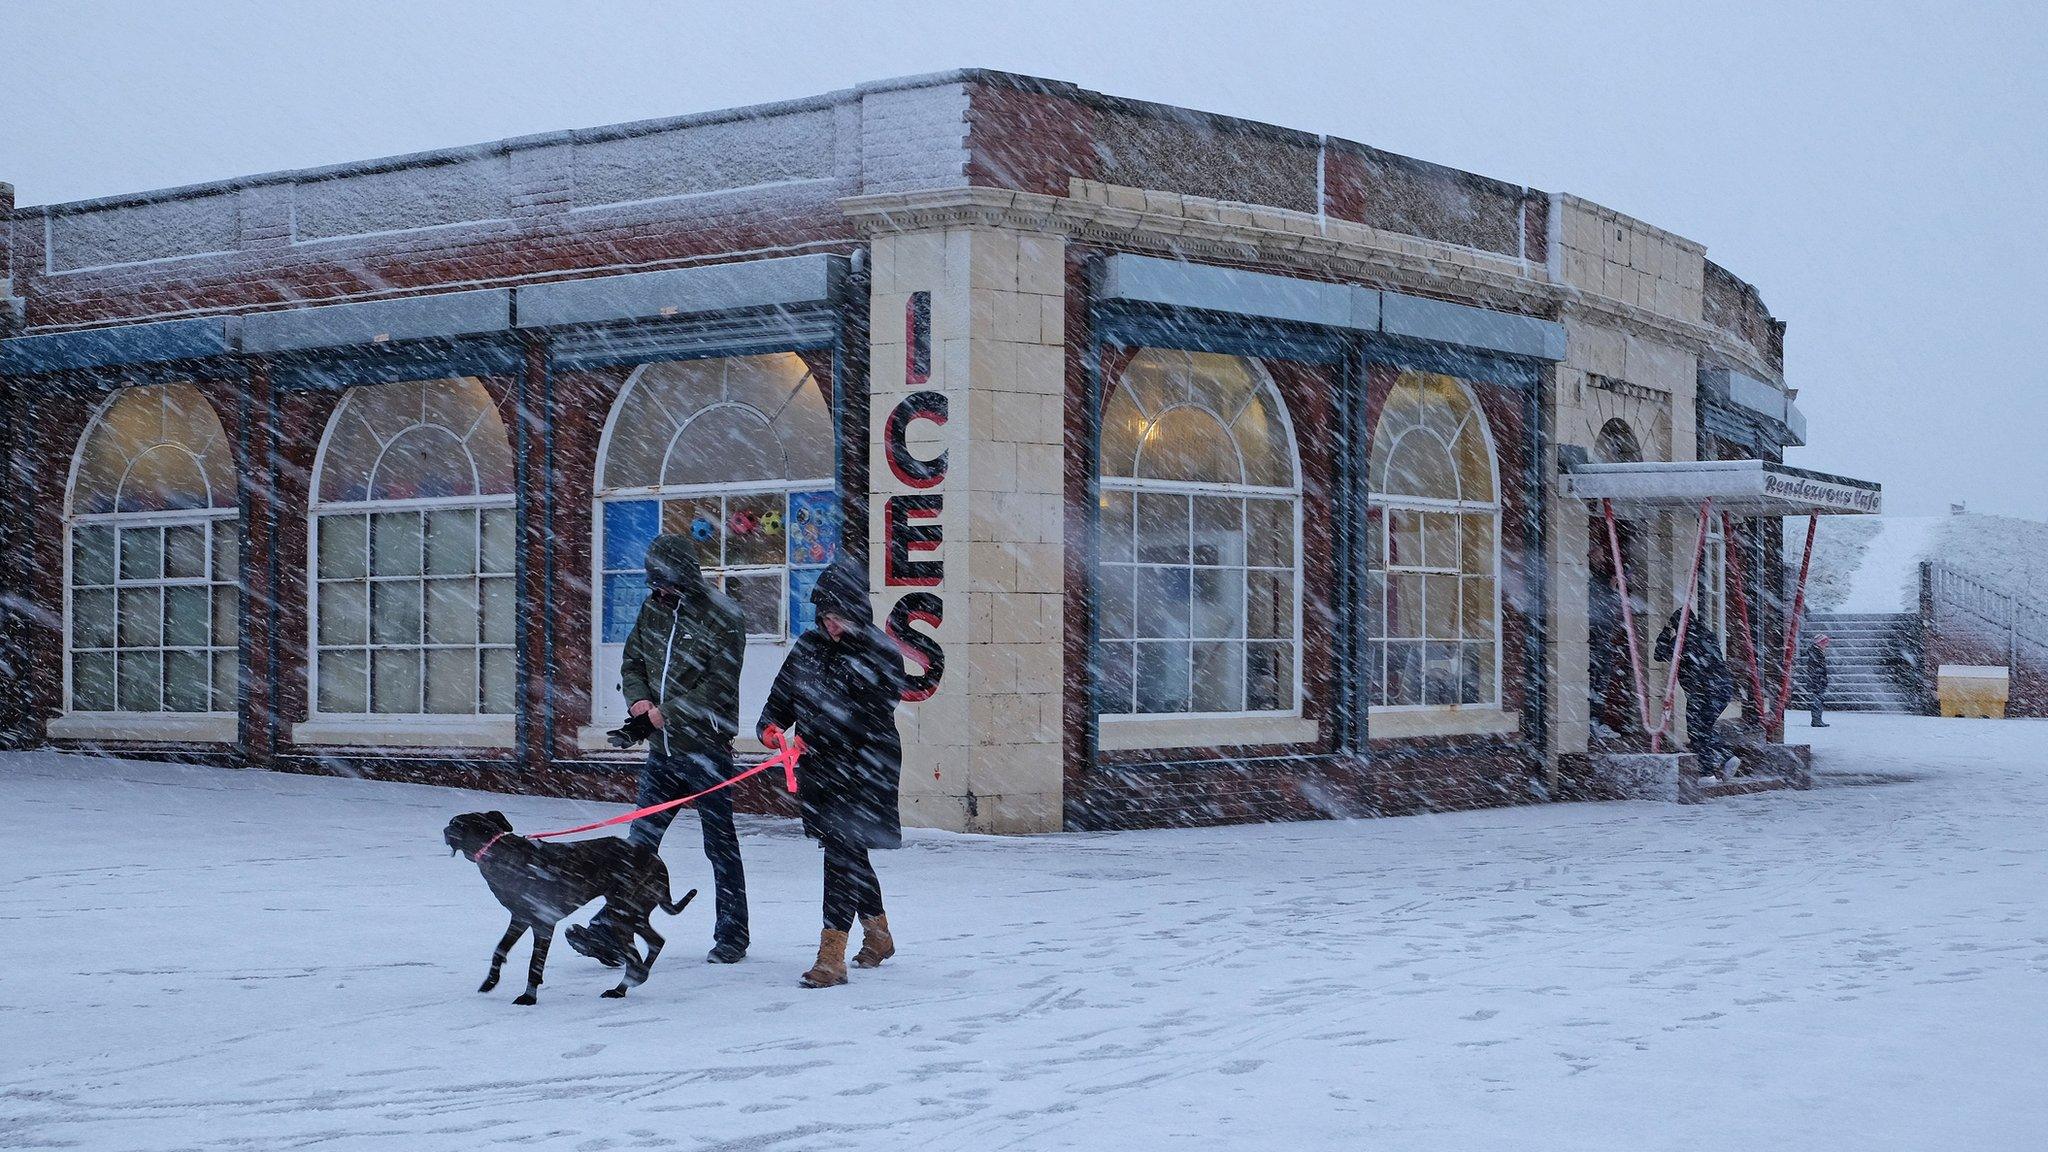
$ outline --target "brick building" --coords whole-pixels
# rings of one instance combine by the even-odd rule
[[[1508,803],[1552,794],[1587,758],[1640,739],[1615,688],[1614,596],[1604,592],[1605,540],[1558,478],[1578,461],[1776,460],[1804,431],[1782,376],[1782,325],[1698,244],[1596,205],[1329,138],[1007,74],[971,71],[879,83],[811,99],[38,208],[0,204],[0,286],[22,320],[0,349],[5,444],[15,486],[4,528],[13,742],[590,795],[623,795],[631,765],[601,740],[618,717],[617,647],[644,591],[638,553],[656,530],[684,531],[750,622],[742,711],[754,708],[805,615],[804,591],[833,554],[861,554],[918,681],[902,712],[908,821],[1005,832],[1295,817]],[[1728,571],[1751,583],[1756,642],[1774,642],[1778,527],[1761,520],[1710,543],[1703,611],[1725,619]],[[1691,524],[1654,510],[1627,519],[1622,550],[1640,611],[1673,602],[1692,551]]]

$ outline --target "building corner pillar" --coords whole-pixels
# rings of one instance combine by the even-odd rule
[[[870,571],[878,609],[920,667],[913,700],[899,714],[904,743],[903,812],[906,823],[966,831],[1020,833],[1060,830],[1063,806],[1062,765],[1064,545],[1065,242],[1059,235],[977,224],[879,232],[873,238],[870,347]]]

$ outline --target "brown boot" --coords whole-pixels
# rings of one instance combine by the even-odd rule
[[[862,936],[861,948],[852,961],[860,968],[875,968],[896,953],[886,914],[861,918]]]
[[[818,955],[814,967],[802,975],[799,982],[804,988],[819,988],[847,984],[846,952],[848,941],[848,932],[840,930],[824,929],[821,933]]]

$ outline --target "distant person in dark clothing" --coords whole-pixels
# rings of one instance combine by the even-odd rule
[[[1820,728],[1829,726],[1824,720],[1825,697],[1829,685],[1830,665],[1828,650],[1831,640],[1826,634],[1816,636],[1804,653],[1803,669],[1811,716],[1811,727]]]
[[[848,935],[857,916],[862,926],[862,943],[853,963],[866,969],[877,966],[896,952],[869,850],[900,848],[899,795],[902,751],[894,712],[907,682],[900,648],[875,624],[864,565],[844,558],[823,572],[810,596],[819,625],[800,636],[779,672],[758,722],[762,743],[779,747],[786,729],[794,728],[806,747],[797,771],[803,831],[819,841],[824,853],[823,924],[816,964],[799,979],[802,986],[816,988],[846,984]]]
[[[1686,637],[1677,678],[1687,697],[1687,736],[1703,775],[1712,775],[1721,770],[1727,757],[1719,744],[1715,724],[1734,697],[1734,681],[1721,652],[1720,637],[1696,615],[1690,615],[1686,624]],[[1653,657],[1661,662],[1672,660],[1682,613],[1674,610],[1657,640]]]

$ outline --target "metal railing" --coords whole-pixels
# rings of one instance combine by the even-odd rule
[[[2048,608],[2016,596],[1991,583],[1940,562],[1929,561],[1922,564],[1922,584],[1936,621],[1956,620],[1987,640],[2003,641],[2010,666],[2016,666],[2023,655],[2035,662],[2048,664]]]

